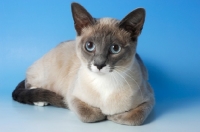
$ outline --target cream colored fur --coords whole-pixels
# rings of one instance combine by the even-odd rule
[[[71,109],[70,99],[74,96],[87,103],[92,106],[100,108],[104,114],[109,115],[120,113],[127,111],[136,107],[140,104],[149,100],[153,96],[152,92],[146,88],[146,81],[144,81],[144,77],[142,76],[142,72],[137,59],[134,58],[128,69],[120,69],[124,71],[115,71],[111,74],[97,73],[91,71],[85,66],[81,62],[77,56],[76,51],[76,41],[70,41],[68,42],[64,42],[59,45],[33,64],[27,71],[27,83],[31,84],[32,87],[44,88],[52,91],[65,97],[66,104],[67,103]]]
[[[75,27],[78,35],[76,39],[77,40],[64,42],[60,44],[33,64],[27,71],[26,78],[26,88],[41,88],[49,90],[63,97],[66,106],[77,114],[80,119],[85,122],[93,122],[102,120],[106,118],[115,122],[128,125],[138,125],[142,124],[154,106],[154,95],[150,85],[148,82],[148,75],[146,69],[138,55],[136,53],[137,38],[141,31],[144,22],[145,12],[142,8],[136,10],[130,13],[121,22],[115,19],[107,18],[103,18],[99,20],[94,20],[88,12],[80,5],[76,3],[72,3],[72,10],[75,23]],[[108,54],[111,56],[110,63],[108,63],[101,69],[97,69],[93,61],[87,63],[92,59],[88,57],[106,54],[110,51],[105,50],[100,53],[102,47],[105,47],[111,44],[115,44],[115,40],[122,44],[121,46],[126,53],[119,54],[125,58],[121,61],[118,54]],[[103,46],[96,52],[86,52],[84,46],[90,37],[95,38],[95,43],[100,44],[97,46]],[[39,102],[35,102],[36,105],[46,105]],[[134,29],[130,32],[130,26]],[[128,24],[136,24],[137,25],[125,25]],[[117,65],[113,65],[117,60]],[[88,68],[88,64],[91,64],[90,68]],[[125,48],[129,45],[129,49]],[[109,72],[112,68],[113,72]],[[111,35],[108,38],[107,35]]]

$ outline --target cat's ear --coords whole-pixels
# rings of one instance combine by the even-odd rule
[[[119,27],[122,28],[128,32],[131,33],[131,38],[133,39],[137,38],[140,33],[141,33],[145,19],[145,9],[141,8],[137,8],[139,9],[134,10],[128,14],[125,18],[123,18],[119,24]]]
[[[80,34],[81,36],[81,32],[83,28],[89,26],[89,25],[93,25],[95,23],[95,19],[90,15],[84,7],[77,3],[72,3],[71,5],[73,20],[74,18],[74,25],[77,32],[78,37]]]

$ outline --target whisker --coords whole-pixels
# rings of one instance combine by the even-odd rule
[[[128,77],[134,81],[138,88],[140,92],[142,98],[144,101],[144,98],[140,87],[136,80],[133,78],[128,74],[119,69],[117,69],[116,68],[116,72],[118,70],[119,73],[121,71],[122,72]]]
[[[133,71],[125,67],[121,66],[115,66],[118,70],[120,68],[126,70],[127,70],[132,73],[135,73]]]
[[[118,84],[117,79],[116,79],[114,74],[112,72],[111,76],[113,79],[115,83],[112,83],[117,86]]]
[[[131,90],[131,86],[130,85],[124,77],[124,76],[119,73],[119,72],[115,70],[117,74],[123,78],[130,88]]]

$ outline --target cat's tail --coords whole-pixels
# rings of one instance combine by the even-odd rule
[[[18,84],[12,94],[12,98],[16,101],[21,102],[19,103],[29,104],[33,104],[39,102],[46,102],[51,105],[58,106],[56,107],[68,108],[67,105],[68,104],[65,104],[63,100],[64,98],[61,96],[52,91],[40,88],[32,89],[25,89],[25,79]]]

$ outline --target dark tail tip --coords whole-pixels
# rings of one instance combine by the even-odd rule
[[[12,96],[13,100],[16,100],[16,102],[19,95],[25,88],[25,80],[24,80],[20,82],[16,87],[12,93]]]

